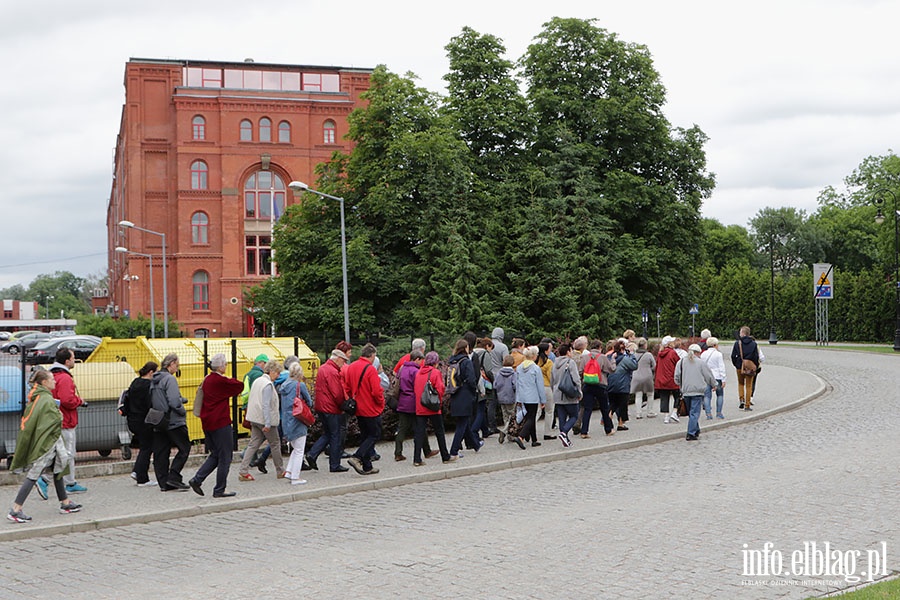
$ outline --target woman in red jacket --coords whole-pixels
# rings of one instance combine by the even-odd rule
[[[417,373],[414,384],[414,394],[416,405],[416,416],[414,446],[414,466],[423,466],[422,451],[427,434],[426,426],[429,419],[435,433],[440,453],[444,463],[452,462],[456,457],[451,458],[447,447],[443,420],[441,411],[432,411],[425,408],[421,402],[421,397],[428,381],[430,381],[440,397],[443,398],[445,388],[442,375],[437,366],[440,357],[437,352],[432,351],[426,354],[423,365]]]
[[[660,403],[660,414],[666,414],[665,423],[673,421],[678,422],[677,411],[669,412],[669,399],[673,400],[673,409],[677,404],[679,386],[675,382],[674,375],[675,367],[680,359],[673,346],[675,338],[666,335],[662,340],[657,359],[657,366],[654,383],[655,390],[659,393]]]

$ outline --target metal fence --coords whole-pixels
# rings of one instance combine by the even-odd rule
[[[77,444],[76,463],[100,460],[130,460],[137,446],[124,418],[116,411],[121,392],[127,389],[145,362],[150,359],[159,364],[163,356],[170,351],[176,351],[179,356],[180,369],[175,374],[181,393],[187,400],[189,436],[199,452],[204,435],[199,419],[192,414],[193,401],[198,387],[208,372],[209,359],[215,353],[224,352],[229,360],[227,375],[241,379],[252,366],[256,354],[265,353],[271,358],[281,360],[290,353],[299,356],[307,378],[314,382],[320,360],[300,338],[274,338],[246,343],[241,339],[171,340],[155,345],[152,340],[137,338],[133,340],[107,340],[85,362],[77,362],[72,372],[78,395],[88,404],[78,409]],[[23,356],[0,355],[0,458],[7,469],[14,454],[20,424],[27,400],[28,381],[34,368],[50,368],[50,365],[25,365]],[[239,399],[232,398],[235,449],[238,437],[248,432],[240,424],[243,418]],[[173,350],[175,342],[183,345]]]

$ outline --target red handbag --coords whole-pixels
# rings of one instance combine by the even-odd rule
[[[315,417],[312,411],[301,396],[295,397],[292,409],[292,413],[295,418],[308,427],[312,426],[315,422]]]

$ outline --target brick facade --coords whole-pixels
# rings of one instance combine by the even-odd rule
[[[272,195],[290,206],[295,200],[287,184],[296,179],[314,185],[316,164],[327,161],[335,151],[350,152],[350,144],[345,140],[350,112],[363,104],[359,96],[368,89],[371,70],[273,64],[132,59],[125,65],[125,99],[115,151],[114,174],[107,216],[111,312],[150,315],[150,306],[148,254],[153,256],[154,309],[159,320],[163,314],[162,237],[117,224],[124,219],[141,228],[165,234],[169,317],[183,324],[187,335],[253,335],[252,319],[244,301],[244,290],[266,280],[265,242],[270,238]],[[203,272],[208,275],[208,297],[202,293]],[[129,253],[116,252],[117,247],[126,247]],[[269,141],[264,140],[268,122]]]

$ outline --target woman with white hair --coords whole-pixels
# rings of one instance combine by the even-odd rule
[[[249,466],[250,462],[264,440],[268,441],[272,449],[272,455],[276,468],[277,478],[283,478],[285,473],[281,451],[281,445],[278,429],[280,422],[280,415],[279,398],[273,383],[282,370],[282,364],[276,360],[269,360],[263,369],[264,374],[256,379],[251,387],[245,419],[251,424],[251,432],[250,441],[239,468],[239,481],[253,481],[254,477],[249,472]]]
[[[704,360],[700,358],[701,350],[700,346],[696,344],[689,345],[687,356],[677,363],[673,377],[689,407],[689,420],[686,437],[687,441],[697,441],[700,435],[699,418],[701,404],[706,387],[716,385],[716,381],[709,367]]]
[[[711,404],[711,398],[713,389],[715,389],[716,397],[716,418],[723,419],[724,390],[727,374],[723,357],[718,348],[719,342],[716,337],[710,336],[706,339],[707,349],[701,354],[701,358],[707,363],[717,382],[717,386],[708,386],[704,394],[703,407],[706,413],[707,419],[712,419]]]
[[[313,403],[306,385],[303,369],[299,362],[293,362],[289,369],[289,377],[280,387],[278,391],[281,398],[281,426],[284,437],[291,445],[292,450],[285,468],[286,474],[292,485],[306,484],[306,480],[300,477],[303,465],[308,428],[305,424],[293,416],[293,407],[295,400],[303,401],[312,409]]]
[[[235,496],[235,492],[226,492],[227,479],[232,458],[232,426],[230,404],[230,399],[243,391],[243,382],[225,375],[227,363],[226,355],[218,352],[210,360],[210,366],[212,370],[201,383],[202,399],[199,413],[204,433],[209,455],[189,483],[192,490],[203,497],[202,483],[216,469],[216,483],[213,490],[213,496],[218,498]]]

